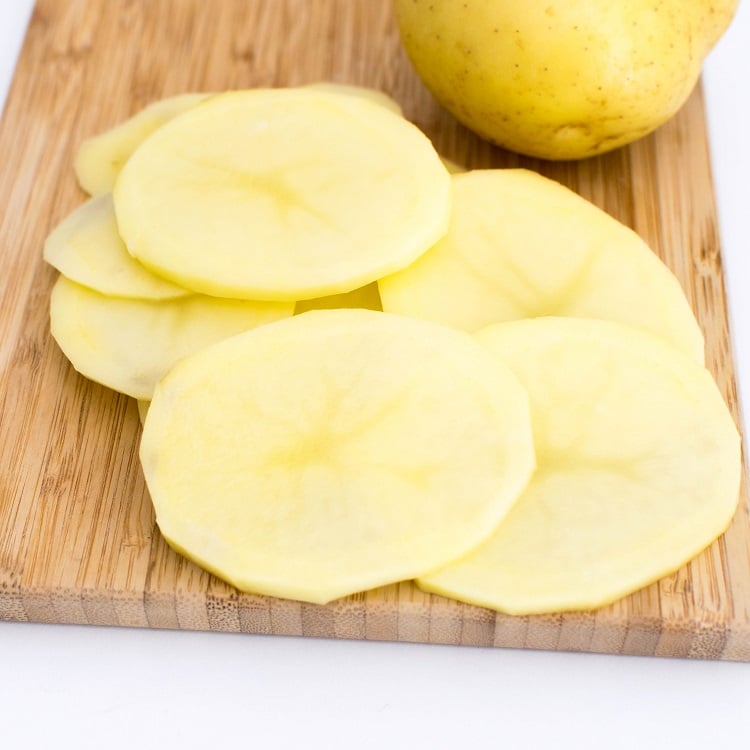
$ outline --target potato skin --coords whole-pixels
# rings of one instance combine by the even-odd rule
[[[617,0],[605,4],[581,0],[393,0],[403,44],[419,76],[438,101],[468,127],[490,142],[528,155],[554,160],[583,158],[603,153],[642,137],[670,118],[687,99],[699,76],[702,61],[729,24],[737,7],[737,0]]]

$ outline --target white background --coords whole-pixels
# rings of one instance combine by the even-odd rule
[[[733,748],[750,746],[750,665],[742,664],[485,649],[235,635],[0,623],[0,748],[135,748],[170,747],[367,748],[508,746],[518,748]],[[750,199],[743,177],[750,174],[750,151],[746,140],[750,125],[750,4],[744,2],[728,34],[707,61],[705,70],[712,150],[741,393],[750,400]],[[5,96],[32,4],[30,0],[0,0],[0,106]]]

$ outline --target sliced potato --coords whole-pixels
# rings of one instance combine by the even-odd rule
[[[129,254],[119,235],[115,218],[111,194],[105,194],[88,201],[77,208],[54,229],[44,243],[44,259],[71,280],[107,295],[146,299],[167,299],[187,296],[191,292],[151,273]]]
[[[162,533],[175,548],[240,589],[321,603],[352,593],[418,575],[463,555],[494,530],[528,480],[534,462],[526,393],[507,368],[464,333],[427,323],[365,310],[312,311],[227,340],[183,360],[158,385],[145,422],[141,448],[143,468]]]
[[[60,276],[51,294],[51,331],[62,351],[80,373],[93,380],[137,399],[150,400],[157,382],[177,360],[203,347],[235,334],[291,315],[294,307],[289,303],[272,303],[231,300],[194,295],[173,300],[155,301],[108,297]]]
[[[300,301],[295,304],[295,314],[300,314],[307,311],[319,309],[362,308],[378,311],[382,310],[379,296],[377,282],[372,283],[348,293]]]
[[[111,192],[117,177],[123,166],[133,153],[144,140],[168,121],[190,109],[211,95],[203,93],[189,93],[162,99],[146,107],[128,120],[101,134],[88,138],[82,142],[75,157],[74,168],[79,184],[84,191],[93,196]]]
[[[693,360],[649,334],[627,326],[604,321],[544,318],[490,326],[477,334],[477,339],[510,367],[529,391],[538,467],[528,488],[490,539],[460,561],[419,579],[420,588],[513,614],[525,614],[594,608],[608,603],[677,569],[714,540],[728,525],[737,505],[741,466],[739,434],[709,373]]]
[[[137,400],[137,407],[138,411],[139,419],[142,425],[144,424],[147,413],[150,405],[150,401],[146,400]]]
[[[452,160],[447,158],[443,156],[441,158],[444,165],[449,173],[454,174],[467,172],[466,168],[460,165]]]
[[[471,331],[495,322],[550,315],[606,319],[632,324],[657,334],[700,362],[703,358],[703,336],[677,279],[634,232],[564,186],[527,170],[483,170],[454,175],[454,212],[448,235],[410,267],[379,282],[383,310],[426,319]]]
[[[145,265],[182,286],[209,294],[254,299],[299,300],[348,292],[407,265],[445,234],[450,210],[450,178],[428,139],[414,126],[385,108],[360,98],[307,88],[229,92],[215,97],[160,128],[134,154],[120,174],[113,193],[119,229],[129,251]]]
[[[323,81],[310,84],[306,87],[335,94],[345,95],[363,98],[374,103],[384,107],[399,115],[403,115],[402,107],[392,97],[377,89],[356,85],[327,81]]]

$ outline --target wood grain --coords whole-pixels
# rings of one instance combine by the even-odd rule
[[[239,593],[172,552],[158,533],[136,455],[140,429],[135,403],[81,378],[69,366],[48,334],[48,298],[54,274],[41,260],[42,241],[51,228],[83,199],[72,174],[73,153],[83,138],[111,126],[157,98],[176,93],[333,80],[371,86],[393,95],[444,155],[468,167],[526,165],[568,185],[638,231],[675,272],[688,295],[707,337],[707,361],[736,419],[738,414],[701,90],[697,89],[680,114],[651,137],[609,155],[579,163],[546,163],[509,154],[475,138],[438,108],[421,86],[402,52],[387,0],[40,0],[35,9],[0,128],[0,255],[3,267],[0,307],[0,619],[228,631],[741,660],[750,661],[750,523],[745,485],[738,513],[726,534],[687,566],[647,588],[596,612],[516,618],[425,594],[406,582],[319,606]]]

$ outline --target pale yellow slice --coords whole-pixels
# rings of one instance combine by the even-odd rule
[[[150,401],[146,400],[137,400],[137,408],[140,422],[143,426],[150,405]]]
[[[101,134],[88,138],[81,143],[74,162],[74,168],[79,184],[84,191],[93,196],[111,192],[117,177],[123,166],[140,144],[149,136],[167,122],[198,104],[211,95],[203,93],[189,93],[166,98],[149,105],[128,120]]]
[[[634,328],[605,321],[544,318],[490,326],[477,334],[477,340],[511,368],[529,392],[538,466],[531,483],[492,537],[463,560],[418,579],[420,588],[515,615],[594,608],[607,604],[677,569],[713,541],[728,526],[737,505],[740,476],[740,444],[737,430],[709,373],[691,359],[651,335]]]
[[[377,283],[373,282],[365,286],[348,293],[300,301],[295,304],[295,314],[300,314],[311,310],[322,309],[361,308],[378,311],[382,309],[379,296]]]
[[[634,232],[564,186],[527,170],[483,170],[453,175],[454,211],[449,233],[412,266],[379,282],[383,310],[426,319],[471,331],[495,322],[550,315],[607,319],[638,326],[659,336],[703,363],[703,336],[679,283],[672,273]]]
[[[144,299],[168,299],[189,295],[189,291],[151,273],[129,254],[118,233],[111,194],[105,194],[88,201],[77,208],[56,227],[46,240],[44,246],[44,259],[71,280],[107,295]]]
[[[231,300],[194,295],[173,300],[156,301],[109,297],[77,284],[61,275],[51,293],[51,332],[65,355],[81,374],[115,390],[142,400],[150,400],[157,382],[177,360],[201,348],[238,333],[291,315],[294,307],[289,303],[272,303]]]
[[[409,264],[439,239],[447,229],[450,207],[450,177],[428,139],[417,128],[384,107],[367,100],[308,88],[229,92],[216,96],[162,127],[147,140],[128,161],[114,188],[115,208],[120,232],[131,254],[153,270],[187,288],[209,294],[255,299],[300,300],[352,291]]]
[[[534,463],[527,395],[507,368],[466,334],[428,323],[366,310],[312,311],[226,340],[183,360],[158,385],[145,422],[141,448],[143,467],[161,531],[173,547],[242,590],[321,603],[352,593],[416,576],[461,556],[489,535],[511,506],[529,478]]]
[[[378,104],[395,113],[402,116],[403,112],[400,104],[391,97],[380,90],[369,87],[330,81],[321,81],[306,85],[308,88],[339,95],[358,97],[363,98],[375,104]]]

